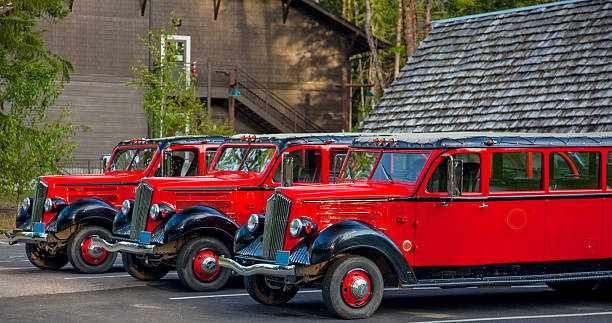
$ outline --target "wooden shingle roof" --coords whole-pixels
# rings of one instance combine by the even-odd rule
[[[578,1],[574,0],[432,22],[431,34],[422,42],[416,54],[409,59],[380,101],[362,123],[361,130],[368,132],[510,131],[515,132],[579,132],[612,131],[612,1],[606,0]]]

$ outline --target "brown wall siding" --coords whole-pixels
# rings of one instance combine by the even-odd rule
[[[47,23],[44,28],[49,30],[44,37],[48,48],[73,62],[76,72],[73,83],[68,85],[60,102],[72,102],[72,120],[85,123],[93,131],[74,140],[81,145],[74,158],[91,158],[109,150],[118,141],[129,137],[146,135],[146,121],[140,103],[142,98],[138,92],[125,86],[124,82],[134,75],[129,68],[139,59],[147,63],[149,54],[135,35],[146,35],[149,27],[157,30],[168,22],[169,11],[174,10],[182,22],[178,34],[191,36],[191,61],[198,61],[198,70],[202,71],[207,63],[237,65],[307,116],[321,125],[325,130],[336,131],[340,130],[340,90],[333,85],[340,82],[341,72],[346,66],[350,40],[328,26],[294,8],[290,8],[287,24],[282,23],[280,0],[223,0],[217,21],[213,20],[213,2],[197,0],[166,1],[148,0],[144,17],[140,15],[140,1],[106,0],[79,0],[74,2],[73,11],[67,18],[56,24]],[[260,131],[256,125],[249,129],[249,121],[237,113],[236,130]],[[198,93],[204,93],[206,75],[199,74]]]

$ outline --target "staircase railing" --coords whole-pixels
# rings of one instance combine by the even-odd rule
[[[228,73],[234,70],[236,77],[236,82],[241,95],[255,104],[261,109],[266,112],[271,116],[281,122],[287,125],[293,124],[293,132],[323,132],[322,128],[311,120],[306,117],[302,112],[296,109],[259,82],[245,71],[234,65],[223,65],[213,64],[212,69],[216,72]]]

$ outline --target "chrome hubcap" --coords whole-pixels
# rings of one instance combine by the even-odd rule
[[[214,257],[210,256],[207,256],[206,258],[201,261],[201,269],[202,273],[209,275],[212,275],[216,273],[217,269],[218,266],[217,261]]]
[[[95,247],[91,245],[87,248],[87,252],[90,257],[94,258],[98,258],[102,257],[104,253],[104,249],[100,247]]]
[[[352,282],[350,286],[350,290],[351,296],[357,300],[361,300],[367,297],[370,289],[368,283],[365,279],[361,278],[357,278]]]

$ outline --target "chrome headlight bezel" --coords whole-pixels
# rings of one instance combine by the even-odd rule
[[[127,216],[129,216],[131,213],[133,208],[134,200],[131,200],[127,199],[125,200],[124,200],[121,206],[121,213],[122,213]]]
[[[173,215],[177,212],[174,208],[164,204],[154,204],[150,207],[149,214],[150,218],[155,221],[160,220]]]
[[[318,230],[318,226],[314,223],[308,220],[296,218],[291,221],[289,225],[289,232],[292,237],[297,238],[305,236],[315,232]]]
[[[252,233],[259,232],[257,231],[262,231],[264,225],[265,217],[263,214],[251,214],[251,215],[248,219],[246,225],[247,230]]]
[[[22,207],[23,211],[27,212],[31,209],[33,202],[33,198],[31,197],[25,197],[22,203]]]
[[[67,202],[62,199],[58,198],[46,198],[44,204],[44,211],[47,213],[53,213],[61,211],[62,209],[68,205]]]

